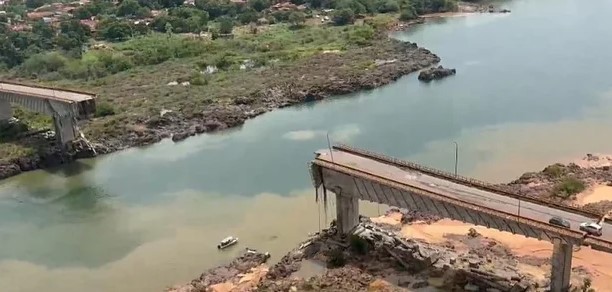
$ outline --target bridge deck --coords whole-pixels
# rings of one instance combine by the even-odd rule
[[[44,87],[40,86],[33,86],[3,81],[0,81],[0,119],[7,119],[12,116],[11,103],[21,105],[32,111],[43,113],[48,115],[75,118],[82,118],[87,117],[95,113],[96,106],[95,101],[96,95],[90,93]]]
[[[519,211],[519,200],[514,198],[468,186],[419,172],[419,171],[402,167],[340,150],[333,149],[333,159],[328,150],[317,151],[317,159],[359,171],[375,174],[381,177],[442,195],[469,203],[486,207],[522,217],[545,223],[553,216],[557,216],[567,219],[571,224],[571,230],[579,232],[579,223],[597,221],[595,218],[566,211],[550,206],[524,201],[520,201],[520,215]],[[612,243],[612,227],[609,223],[603,222],[603,234],[599,239]]]
[[[93,94],[68,90],[63,90],[44,87],[25,85],[14,83],[0,82],[0,92],[8,93],[53,100],[60,101],[69,103],[86,101],[94,99],[95,95]]]

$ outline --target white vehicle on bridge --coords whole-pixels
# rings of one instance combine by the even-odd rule
[[[590,235],[597,236],[602,236],[602,226],[596,223],[592,222],[583,222],[585,223],[581,223],[579,228],[580,230],[585,232]]]

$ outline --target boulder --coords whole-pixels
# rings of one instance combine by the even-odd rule
[[[0,164],[0,179],[2,179],[19,174],[22,172],[18,165],[16,164],[10,163],[6,163],[8,164]]]
[[[421,71],[418,77],[419,80],[427,82],[444,78],[445,77],[456,74],[456,70],[455,69],[451,69],[445,68],[443,66],[439,66],[437,67],[431,68]]]

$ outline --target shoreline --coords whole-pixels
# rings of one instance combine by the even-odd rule
[[[370,218],[360,216],[360,224],[348,238],[336,236],[334,220],[329,227],[303,241],[283,256],[278,262],[267,265],[264,260],[255,262],[239,257],[229,264],[211,268],[189,283],[165,288],[169,292],[224,291],[297,291],[308,290],[359,291],[426,291],[418,289],[429,287],[444,289],[459,286],[468,291],[490,291],[546,291],[550,283],[550,258],[552,251],[552,243],[516,235],[506,232],[447,219],[413,210],[401,210],[391,206],[383,216]],[[580,201],[586,197],[593,196],[585,205],[600,205],[603,209],[612,210],[612,203],[606,196],[612,192],[612,155],[588,155],[567,165],[555,164],[539,172],[527,172],[519,178],[502,186],[533,196],[553,196],[557,184],[570,177],[584,181],[585,187],[583,191],[573,195],[570,201]],[[602,264],[612,259],[612,255],[581,247],[572,267],[572,287],[582,289],[606,287],[612,279],[612,270]],[[366,252],[356,251],[354,235],[362,235],[364,231],[375,236],[366,236]],[[594,196],[592,190],[605,187],[606,193]],[[334,257],[342,253],[342,263],[336,266]],[[237,271],[235,266],[242,266],[243,270]]]
[[[319,101],[331,96],[344,95],[377,88],[394,82],[402,77],[438,64],[441,60],[436,54],[411,42],[404,42],[386,35],[381,38],[393,48],[373,45],[359,49],[363,51],[371,50],[370,55],[382,58],[374,60],[375,70],[364,69],[363,74],[338,77],[332,73],[333,82],[327,78],[315,84],[303,86],[299,83],[278,85],[254,92],[247,96],[238,97],[229,102],[219,102],[208,105],[203,112],[187,116],[179,112],[162,110],[159,116],[152,116],[142,121],[142,126],[137,129],[132,129],[123,135],[112,137],[92,137],[85,132],[85,137],[89,138],[93,149],[84,141],[77,141],[73,144],[74,150],[70,152],[63,151],[52,141],[47,140],[39,135],[35,135],[22,139],[38,146],[38,153],[0,162],[0,181],[29,171],[50,168],[73,162],[79,159],[91,158],[135,147],[144,147],[168,139],[178,142],[199,134],[213,134],[220,131],[240,127],[248,120],[274,110],[315,101]],[[428,18],[465,16],[480,13],[501,13],[487,4],[477,4],[460,2],[456,12],[425,14],[409,22],[397,21],[387,29],[387,33],[404,30],[416,24],[424,24]],[[327,57],[335,55],[335,52],[324,52],[309,58],[305,61],[328,62]],[[294,67],[299,67],[299,63],[307,64],[303,59]],[[384,52],[376,52],[377,49]]]
[[[512,244],[512,237],[495,230],[430,217],[424,221],[414,219],[413,212],[392,208],[384,215],[372,218],[360,217],[360,223],[348,237],[339,237],[333,221],[329,227],[303,241],[284,255],[278,262],[267,264],[265,253],[252,250],[236,258],[229,264],[211,268],[190,282],[165,288],[165,292],[236,291],[441,291],[448,291],[461,286],[466,291],[546,291],[551,282],[547,277],[550,271],[548,254],[527,254]],[[588,282],[600,287],[603,283],[590,281],[601,280],[592,266],[575,265],[572,270],[572,287],[579,288],[586,286]],[[550,251],[551,247],[536,240],[524,238],[531,244],[535,242]],[[413,232],[430,228],[435,234],[417,234]]]
[[[46,144],[41,153],[26,157],[16,158],[4,163],[0,162],[0,180],[4,179],[29,171],[57,166],[85,158],[90,158],[134,147],[147,146],[168,138],[178,142],[198,134],[209,134],[241,126],[248,120],[270,111],[304,103],[322,100],[331,96],[343,95],[376,88],[392,83],[402,77],[434,65],[440,62],[440,58],[432,52],[413,43],[400,41],[386,36],[383,44],[359,49],[357,53],[380,56],[381,58],[374,61],[374,67],[357,76],[346,74],[333,80],[326,79],[314,85],[297,83],[271,87],[261,91],[252,92],[250,96],[239,97],[229,103],[221,102],[211,104],[201,113],[186,116],[179,112],[169,111],[163,112],[158,116],[153,116],[143,121],[147,129],[130,131],[126,135],[117,137],[89,138],[95,152],[88,148],[82,140],[74,144],[76,151],[64,152],[38,135],[26,139],[38,139],[37,143]],[[316,64],[344,61],[333,52],[319,54],[298,62],[296,66],[310,61]],[[343,72],[331,72],[332,77],[337,77],[335,73]]]

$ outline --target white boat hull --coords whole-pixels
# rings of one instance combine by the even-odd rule
[[[235,239],[230,242],[226,244],[220,244],[216,247],[221,250],[234,245],[238,243],[238,239]]]

